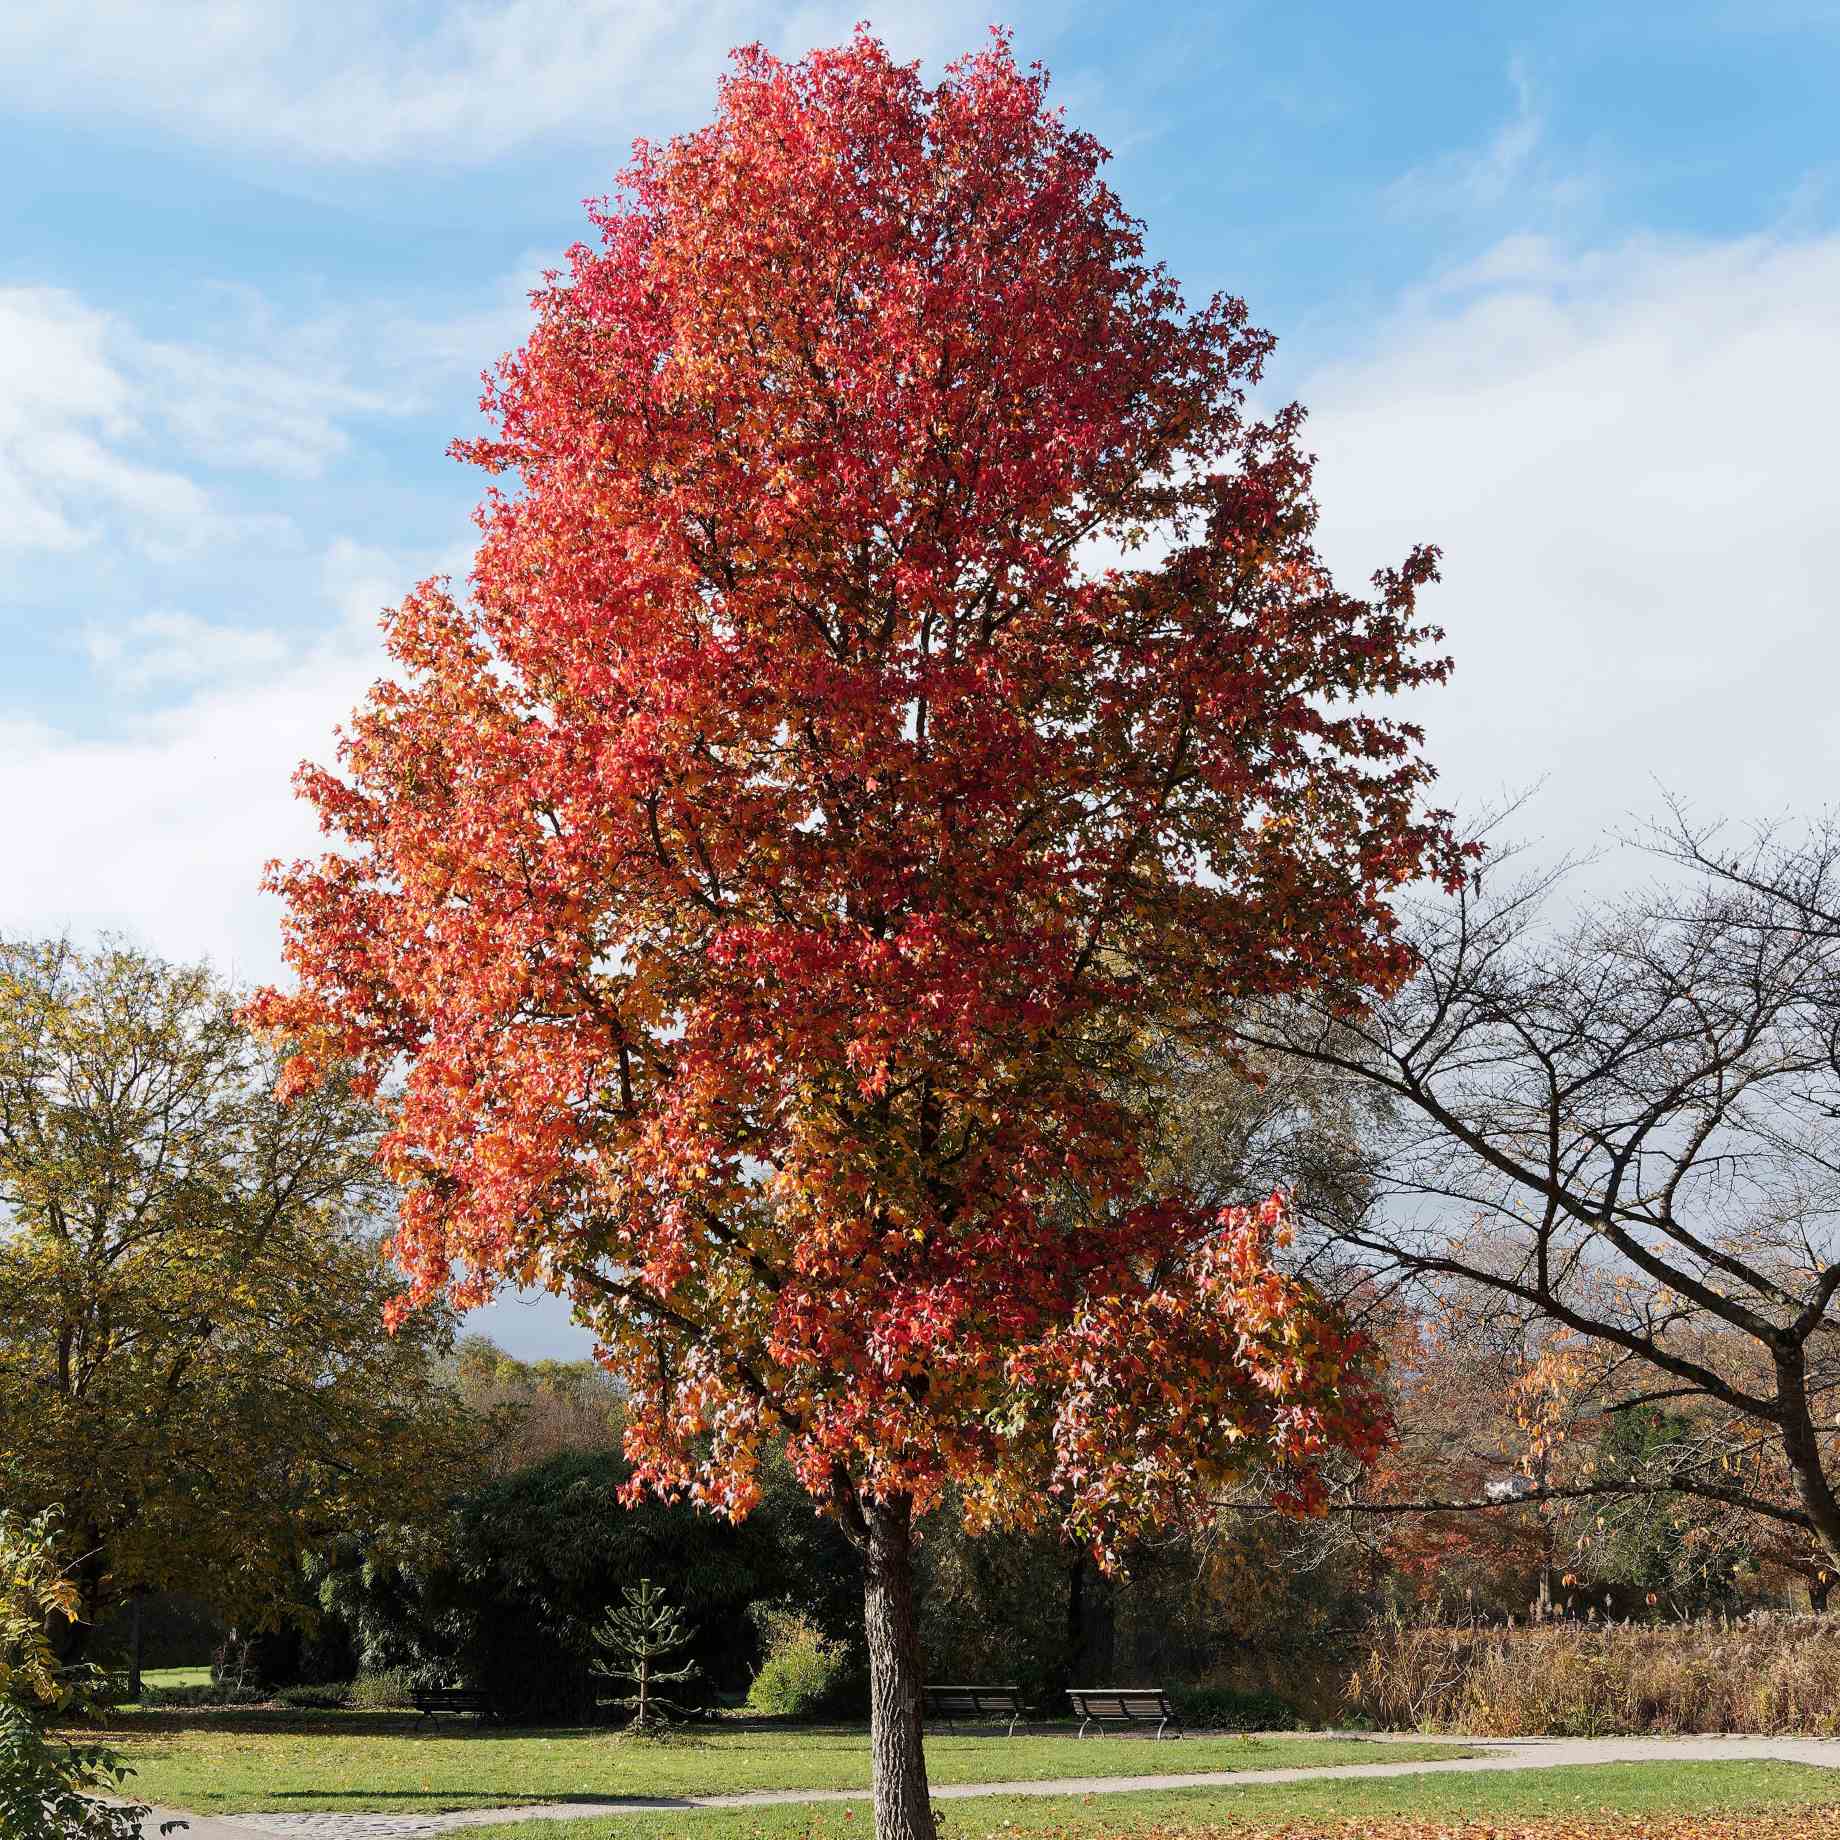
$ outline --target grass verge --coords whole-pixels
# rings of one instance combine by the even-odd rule
[[[207,1815],[267,1811],[430,1812],[579,1798],[684,1796],[762,1789],[856,1789],[869,1784],[868,1737],[858,1730],[712,1729],[663,1745],[631,1743],[603,1730],[505,1731],[457,1723],[418,1733],[412,1720],[338,1713],[321,1715],[125,1717],[106,1736],[136,1771],[129,1790],[140,1799]],[[1177,1743],[1119,1737],[1021,1736],[1011,1739],[947,1734],[928,1737],[928,1766],[934,1784],[1302,1767],[1465,1756],[1462,1746],[1431,1741],[1381,1746],[1361,1740],[1298,1736],[1192,1737]]]
[[[1491,1840],[1714,1840],[1811,1840],[1815,1835],[1840,1833],[1840,1782],[1831,1771],[1787,1763],[1735,1761],[1569,1766],[1508,1772],[1103,1794],[1083,1797],[985,1797],[937,1802],[943,1840],[1158,1840],[1167,1835],[1225,1840]],[[868,1840],[866,1806],[789,1804],[777,1807],[631,1814],[531,1827],[485,1826],[467,1829],[466,1840]]]

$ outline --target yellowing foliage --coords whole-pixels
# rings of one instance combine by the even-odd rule
[[[257,1617],[291,1584],[300,1547],[363,1517],[407,1511],[450,1475],[462,1417],[428,1359],[446,1333],[438,1314],[392,1342],[381,1321],[396,1286],[377,1255],[376,1115],[336,1081],[290,1109],[271,1098],[274,1063],[237,1022],[230,998],[202,968],[170,966],[126,948],[0,943],[0,1466],[9,1505],[32,1514],[56,1508],[81,1623],[135,1589],[189,1588],[233,1615]]]

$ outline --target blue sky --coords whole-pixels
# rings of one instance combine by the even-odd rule
[[[1552,850],[1585,848],[1653,808],[1663,785],[1738,821],[1833,803],[1840,511],[1832,449],[1840,415],[1840,5],[1010,6],[1019,51],[1053,71],[1058,99],[1115,151],[1113,181],[1191,294],[1238,292],[1283,341],[1270,390],[1311,404],[1330,559],[1353,580],[1426,538],[1446,548],[1438,606],[1459,665],[1457,681],[1422,710],[1450,799],[1466,806],[1539,782],[1523,826]],[[376,672],[375,610],[433,568],[464,571],[476,483],[443,453],[474,422],[478,371],[519,338],[527,285],[585,227],[579,201],[607,189],[631,141],[703,120],[727,47],[756,37],[789,54],[843,37],[864,6],[534,0],[379,6],[341,0],[41,0],[0,14],[0,557],[0,929],[112,928],[248,978],[275,971],[275,916],[254,889],[262,860],[311,843],[286,783]],[[937,63],[980,39],[993,14],[947,0],[867,15],[898,52]],[[553,1312],[507,1310],[493,1326],[519,1347],[561,1345]]]

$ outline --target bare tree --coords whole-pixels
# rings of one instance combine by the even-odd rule
[[[1840,1558],[1840,1500],[1834,1429],[1840,1383],[1840,835],[1832,824],[1753,835],[1736,856],[1677,814],[1671,827],[1646,840],[1667,867],[1655,886],[1577,917],[1561,918],[1559,877],[1509,882],[1496,863],[1452,898],[1421,902],[1405,913],[1420,970],[1396,997],[1354,1017],[1307,1001],[1247,1018],[1238,1031],[1245,1048],[1304,1061],[1376,1097],[1363,1172],[1375,1202],[1353,1220],[1323,1226],[1337,1253],[1366,1260],[1377,1281],[1477,1291],[1494,1298],[1505,1322],[1558,1325],[1591,1354],[1606,1407],[1665,1402],[1705,1428],[1672,1448],[1665,1485],[1754,1514]],[[1607,1480],[1567,1492],[1609,1491]]]

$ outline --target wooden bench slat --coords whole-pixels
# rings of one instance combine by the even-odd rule
[[[494,1711],[493,1697],[488,1690],[469,1688],[435,1688],[412,1690],[411,1701],[423,1719],[432,1719],[439,1712],[469,1711],[489,1715]]]
[[[1008,1735],[1013,1736],[1015,1728],[1026,1716],[1020,1689],[1015,1687],[987,1687],[952,1685],[928,1685],[922,1688],[925,1711],[951,1722],[960,1716],[1008,1721]]]
[[[1073,1710],[1082,1720],[1077,1736],[1083,1737],[1091,1725],[1156,1723],[1158,1739],[1172,1730],[1178,1736],[1182,1735],[1182,1721],[1163,1689],[1096,1688],[1070,1689],[1068,1694]]]

